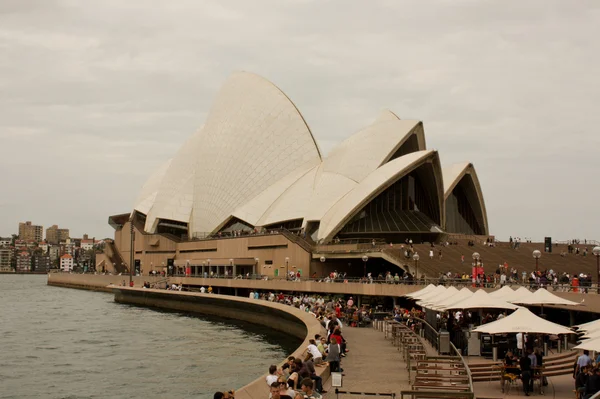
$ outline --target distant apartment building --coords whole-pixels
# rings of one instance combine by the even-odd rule
[[[95,239],[89,239],[88,235],[86,234],[84,234],[83,238],[80,245],[83,250],[85,250],[85,251],[94,249],[95,241]]]
[[[9,272],[13,271],[11,266],[11,262],[13,257],[14,251],[12,248],[0,248],[0,272]]]
[[[19,239],[26,241],[32,241],[39,242],[43,240],[43,226],[38,225],[34,225],[29,221],[23,223],[19,223]]]
[[[33,255],[33,270],[37,272],[44,272],[48,271],[51,267],[51,263],[50,256],[47,254],[42,254],[38,253]]]
[[[46,230],[46,241],[50,244],[58,244],[62,242],[66,242],[69,237],[69,229],[60,228],[56,225],[53,225]]]
[[[53,246],[49,246],[48,251],[51,261],[56,261],[60,256],[60,252],[61,248],[59,246],[51,245]]]
[[[42,251],[45,254],[49,253],[48,252],[49,245],[48,244],[46,241],[43,241],[39,243],[38,246]]]
[[[68,272],[73,270],[74,262],[73,258],[70,254],[65,254],[60,257],[60,269],[65,272]]]
[[[17,252],[16,261],[16,271],[19,272],[30,272],[31,270],[32,263],[32,259],[31,255],[29,251],[24,250],[22,251]]]
[[[0,237],[0,247],[6,247],[11,246],[12,242],[12,237]]]

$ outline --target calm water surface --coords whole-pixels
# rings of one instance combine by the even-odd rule
[[[115,303],[111,294],[46,286],[47,276],[0,275],[0,398],[211,398],[215,391],[241,387],[263,374],[270,364],[280,361],[301,343],[297,340],[261,327],[237,322],[165,312]]]

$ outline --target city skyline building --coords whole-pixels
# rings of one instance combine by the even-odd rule
[[[19,223],[18,234],[20,240],[28,241],[32,241],[39,242],[43,240],[43,226],[39,225],[33,225],[31,221],[27,221]]]
[[[46,230],[46,241],[50,244],[58,244],[65,241],[70,237],[69,233],[69,229],[63,228],[59,228],[58,225],[53,225]]]

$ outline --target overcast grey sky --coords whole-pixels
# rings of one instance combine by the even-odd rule
[[[293,100],[303,114],[324,153],[374,119],[382,108],[389,108],[402,118],[424,120],[428,147],[439,150],[443,164],[472,160],[478,172],[486,200],[491,232],[504,240],[511,234],[539,239],[548,234],[560,240],[574,237],[599,239],[600,101],[600,1],[374,0],[369,1],[285,0],[180,0],[164,1],[128,0],[1,0],[0,9],[0,236],[16,232],[18,221],[30,220],[45,227],[55,223],[71,229],[71,235],[112,236],[107,216],[130,211],[139,188],[158,165],[170,158],[189,135],[202,125],[215,94],[231,72],[241,69],[257,73],[274,82]]]

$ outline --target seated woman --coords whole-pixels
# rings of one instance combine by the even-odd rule
[[[501,377],[501,382],[502,392],[504,392],[504,388],[507,381],[513,381],[519,378],[520,373],[520,369],[518,367],[518,358],[510,351],[508,351],[504,359],[503,367],[503,371]]]

